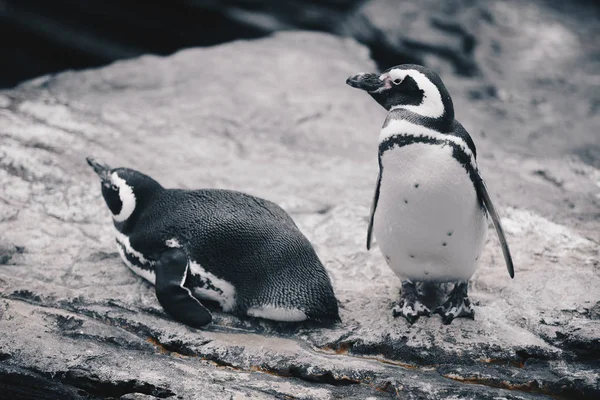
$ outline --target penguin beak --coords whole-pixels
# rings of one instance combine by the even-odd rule
[[[110,180],[110,174],[111,168],[107,164],[103,164],[98,162],[92,157],[86,157],[87,163],[91,166],[102,181],[102,182],[106,182]]]
[[[379,75],[372,73],[359,73],[359,74],[349,77],[346,81],[347,84],[352,87],[364,90],[368,92],[374,92],[386,86],[386,82],[379,79]]]

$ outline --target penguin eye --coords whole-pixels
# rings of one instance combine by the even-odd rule
[[[113,184],[111,184],[111,190],[116,191],[120,190],[119,189],[117,185]]]
[[[402,81],[400,78],[397,78],[393,80],[393,83],[396,85],[400,84]]]

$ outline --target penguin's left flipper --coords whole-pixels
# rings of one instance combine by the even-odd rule
[[[368,251],[370,249],[372,242],[372,233],[374,221],[374,217],[376,210],[380,192],[381,178],[382,173],[380,166],[379,170],[374,196],[371,207],[369,222],[367,236],[367,241],[366,245]]]
[[[189,289],[184,286],[187,277],[189,266],[188,258],[183,249],[179,248],[173,248],[163,252],[155,265],[156,280],[155,285],[157,298],[164,309],[171,317],[185,324],[195,328],[200,328],[210,323],[212,319],[211,313],[194,297]]]
[[[502,250],[510,278],[514,278],[514,268],[511,255],[498,214],[497,214],[484,182],[476,169],[475,172],[475,186],[481,200],[485,208],[488,212],[492,220],[501,244]]]

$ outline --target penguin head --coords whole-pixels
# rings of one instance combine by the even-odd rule
[[[420,65],[404,64],[389,68],[381,74],[369,73],[362,73],[349,77],[346,82],[350,86],[367,91],[377,102],[389,111],[396,109],[406,109],[422,116],[433,118],[454,118],[454,112],[451,98],[444,84],[437,74]]]
[[[146,175],[134,170],[126,168],[117,168],[113,169],[106,164],[98,162],[93,157],[86,157],[87,162],[94,170],[101,180],[101,186],[103,197],[113,216],[114,223],[121,223],[129,219],[134,213],[142,205],[156,192],[162,189],[161,185],[153,179]]]

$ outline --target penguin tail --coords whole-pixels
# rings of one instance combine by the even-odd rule
[[[338,302],[333,293],[332,287],[327,287],[327,290],[323,291],[310,306],[306,312],[307,320],[324,325],[333,325],[342,322],[339,313]]]
[[[332,325],[341,322],[339,314],[338,300],[335,295],[330,277],[318,258],[311,268],[312,273],[310,282],[305,283],[309,300],[305,307],[305,312],[308,321],[316,322],[321,324]],[[308,274],[305,274],[305,279]]]
[[[312,323],[318,326],[326,327],[330,327],[339,323],[341,323],[341,319],[337,313],[336,314],[326,315],[313,315],[307,314],[307,322]]]

